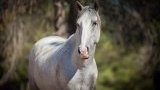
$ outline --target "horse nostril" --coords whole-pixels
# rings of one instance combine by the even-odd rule
[[[89,57],[89,53],[88,55],[89,48],[87,47],[78,47],[78,52],[81,58],[84,59],[88,59]]]
[[[89,47],[87,47],[87,52],[89,52]]]
[[[89,51],[89,47],[85,47],[85,48],[78,47],[78,53],[80,54],[84,53],[88,53]]]
[[[80,54],[81,53],[80,50],[80,46],[78,49],[78,53]]]

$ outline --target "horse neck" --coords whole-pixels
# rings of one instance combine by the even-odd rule
[[[72,55],[72,59],[71,59],[75,67],[80,68],[89,66],[89,64],[91,64],[93,62],[94,58],[94,56],[96,45],[91,46],[90,49],[89,59],[85,60],[82,60],[79,55],[78,52],[78,47],[80,43],[80,36],[79,38],[78,34],[74,33],[76,34],[74,34],[69,38],[67,42],[70,44],[73,44],[71,45],[73,50]]]

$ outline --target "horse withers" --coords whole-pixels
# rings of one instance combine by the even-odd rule
[[[65,39],[61,37],[56,36],[52,36],[46,37],[38,41],[34,46],[30,54],[29,61],[29,81],[30,89],[33,90],[85,90],[94,90],[95,88],[98,72],[96,64],[94,57],[96,46],[99,40],[100,36],[100,31],[101,23],[100,18],[98,12],[98,8],[96,2],[94,5],[88,6],[82,6],[78,1],[76,4],[78,12],[77,27],[76,32],[67,39]]]

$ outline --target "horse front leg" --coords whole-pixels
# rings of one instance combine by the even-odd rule
[[[88,90],[96,90],[96,82],[97,78],[95,77],[94,76],[94,75],[90,77],[90,89]]]
[[[90,90],[96,90],[96,83],[94,83],[90,88]]]

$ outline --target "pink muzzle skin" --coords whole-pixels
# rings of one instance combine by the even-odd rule
[[[79,54],[81,59],[88,59],[89,57],[88,48],[84,47],[84,48],[79,47],[78,50]]]

